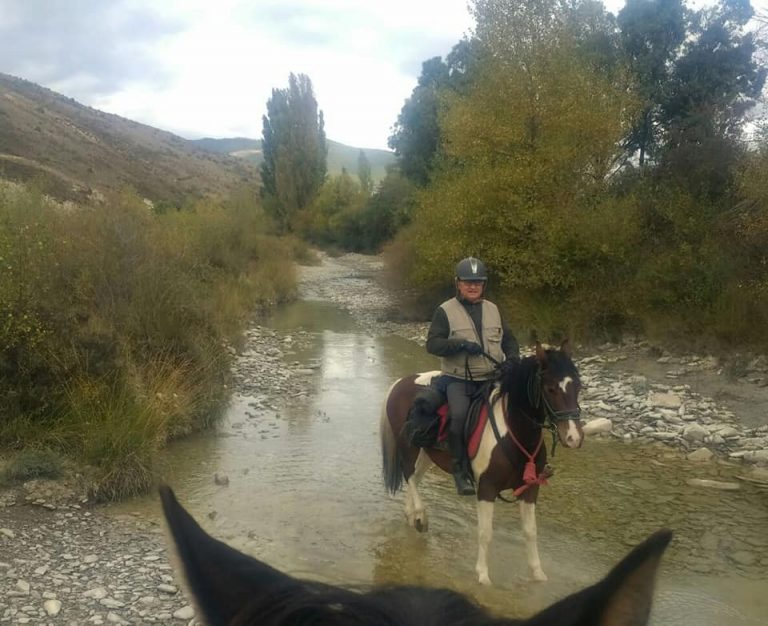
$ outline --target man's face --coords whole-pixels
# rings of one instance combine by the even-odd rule
[[[457,280],[457,286],[460,297],[465,300],[472,303],[476,302],[482,298],[485,282],[481,280],[477,281],[473,280],[466,281],[464,280]]]

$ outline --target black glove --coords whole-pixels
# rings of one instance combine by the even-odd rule
[[[463,348],[468,354],[473,355],[480,355],[483,351],[483,347],[477,343],[469,341],[466,341]]]

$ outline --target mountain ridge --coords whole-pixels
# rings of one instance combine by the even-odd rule
[[[0,177],[23,183],[34,181],[43,192],[59,199],[98,203],[107,194],[130,188],[146,199],[178,206],[190,199],[205,197],[222,197],[243,186],[257,186],[259,182],[258,165],[261,159],[261,140],[241,137],[190,140],[165,130],[84,105],[74,99],[22,78],[0,73]],[[329,174],[340,173],[343,167],[352,175],[356,174],[359,149],[329,140]],[[365,149],[375,181],[383,178],[386,166],[395,160],[391,152]]]

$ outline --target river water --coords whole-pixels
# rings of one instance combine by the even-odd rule
[[[450,587],[466,593],[500,614],[523,617],[600,578],[629,548],[658,528],[671,527],[677,534],[666,554],[657,592],[653,625],[764,626],[768,621],[768,494],[747,482],[733,492],[689,487],[692,465],[671,449],[627,444],[610,439],[588,440],[581,450],[558,449],[553,462],[557,474],[541,492],[538,509],[540,552],[549,583],[528,582],[517,506],[497,503],[490,559],[491,589],[477,585],[474,570],[476,550],[474,499],[455,496],[450,478],[434,469],[425,476],[422,493],[430,519],[429,533],[420,534],[405,524],[402,493],[392,498],[383,490],[378,432],[380,406],[393,379],[415,370],[433,369],[436,363],[417,343],[395,336],[374,337],[362,330],[349,315],[329,302],[303,300],[287,307],[267,325],[282,333],[309,332],[312,340],[289,357],[314,368],[311,393],[254,413],[249,397],[236,396],[219,429],[174,444],[165,457],[166,477],[193,514],[211,534],[289,573],[339,584],[411,583]],[[738,482],[739,466],[712,464],[707,470],[696,466],[695,477]],[[159,516],[155,499],[119,505],[114,511],[139,510],[143,516]],[[229,485],[216,485],[214,474],[227,475]]]

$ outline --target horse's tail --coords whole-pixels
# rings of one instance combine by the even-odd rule
[[[402,486],[403,481],[402,456],[400,447],[398,443],[397,437],[391,425],[388,414],[387,407],[390,394],[398,381],[397,381],[390,387],[381,411],[380,426],[380,434],[382,451],[383,475],[385,486],[390,493],[394,494],[398,492]]]

